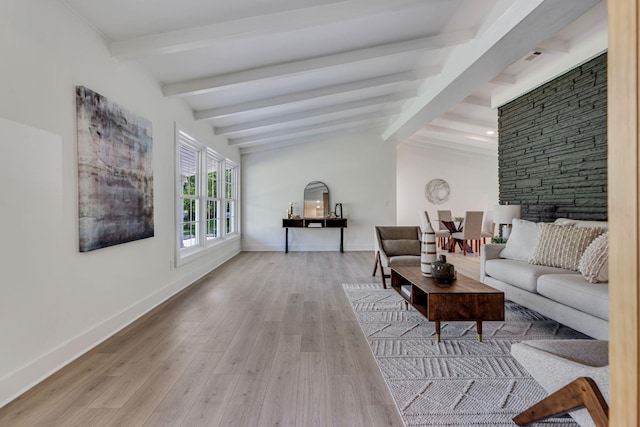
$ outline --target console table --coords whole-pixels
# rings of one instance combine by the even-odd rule
[[[286,218],[282,220],[283,228],[285,228],[285,253],[288,253],[288,236],[289,228],[308,229],[331,229],[340,228],[340,252],[343,253],[343,232],[347,225],[347,218],[329,218],[325,219],[319,218],[308,218],[286,219]]]

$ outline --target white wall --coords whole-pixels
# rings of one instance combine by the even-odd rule
[[[348,218],[348,226],[344,234],[344,250],[373,250],[373,225],[395,224],[396,173],[395,144],[383,142],[379,135],[372,131],[361,131],[321,141],[243,155],[242,160],[242,249],[250,251],[273,250],[284,251],[284,232],[282,224],[289,201],[294,202],[296,214],[302,215],[303,192],[307,183],[317,180],[326,183],[330,192],[330,206],[332,211],[336,202],[343,203],[343,216]],[[339,250],[339,230],[317,229],[290,229],[289,234],[289,251],[325,251]]]
[[[174,122],[178,121],[219,152],[239,163],[238,150],[229,148],[225,139],[214,137],[210,125],[193,123],[191,111],[180,101],[164,98],[158,83],[132,63],[112,60],[106,41],[57,0],[10,0],[0,2],[0,27],[3,35],[0,44],[0,117],[9,121],[0,121],[2,155],[15,158],[15,168],[5,170],[0,191],[0,216],[4,249],[0,263],[0,406],[49,374],[239,252],[241,239],[226,241],[210,254],[178,268],[171,267],[174,257]],[[83,85],[153,122],[154,210],[155,237],[81,254],[78,249],[77,170],[75,124],[75,85]],[[34,209],[47,218],[34,222]],[[278,205],[278,212],[284,212],[284,205]]]
[[[397,181],[398,225],[420,225],[418,212],[427,210],[433,223],[437,218],[437,209],[450,209],[453,216],[463,216],[466,210],[492,210],[498,199],[498,161],[497,157],[451,150],[444,151],[438,148],[406,142],[398,146],[397,156],[398,168]],[[450,185],[450,197],[448,201],[440,205],[431,204],[425,197],[425,185],[434,178],[444,179]]]

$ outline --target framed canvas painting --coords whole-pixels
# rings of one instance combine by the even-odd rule
[[[79,208],[79,251],[85,252],[154,236],[152,141],[152,126],[150,121],[127,110],[99,94],[83,86],[76,86],[78,162]]]

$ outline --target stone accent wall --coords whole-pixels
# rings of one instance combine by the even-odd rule
[[[507,104],[499,108],[498,128],[499,132],[499,198],[501,203],[522,204],[522,218],[534,221],[551,221],[559,217],[600,220],[607,220],[607,54],[605,53]]]

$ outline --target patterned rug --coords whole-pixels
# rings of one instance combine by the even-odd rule
[[[510,301],[506,301],[505,322],[483,322],[483,343],[477,340],[475,322],[441,322],[441,343],[435,340],[435,325],[410,306],[406,311],[403,298],[393,289],[383,289],[377,284],[343,284],[344,289],[404,421],[407,426],[514,426],[513,417],[546,396],[546,392],[529,375],[510,354],[511,344],[525,340],[542,339],[589,338],[580,333]],[[532,425],[541,426],[577,426],[571,417],[566,416],[546,420]]]

